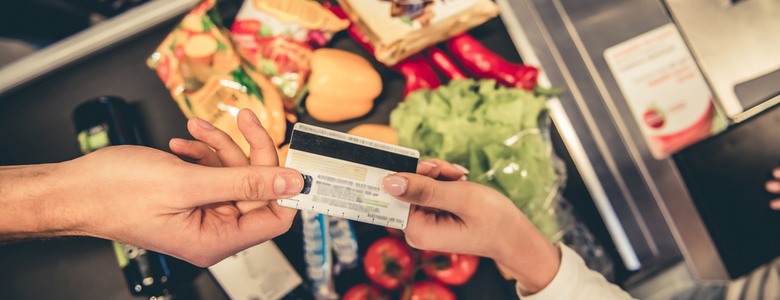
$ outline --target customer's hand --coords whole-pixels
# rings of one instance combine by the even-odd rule
[[[528,291],[533,293],[542,289],[552,280],[557,272],[560,261],[559,250],[546,239],[514,205],[511,201],[500,193],[488,187],[467,181],[442,181],[418,174],[400,173],[386,177],[383,181],[383,190],[400,200],[413,204],[407,227],[404,231],[408,243],[415,248],[478,255],[492,258],[505,267]],[[446,168],[446,162],[438,161],[438,165]],[[452,176],[444,179],[452,180]]]
[[[237,116],[237,120],[239,129],[250,146],[250,158],[248,159],[243,151],[238,145],[228,134],[210,124],[204,120],[197,118],[190,119],[188,123],[188,131],[199,141],[193,141],[181,139],[172,139],[169,144],[170,149],[178,155],[195,159],[198,164],[213,167],[238,167],[251,165],[256,166],[271,166],[275,167],[279,165],[276,147],[268,134],[252,111],[248,109],[242,109]],[[243,215],[254,209],[269,206],[275,209],[287,210],[294,213],[298,210],[281,207],[274,201],[236,201],[235,205]]]
[[[780,194],[780,168],[775,168],[772,172],[773,179],[768,181],[765,185],[766,190],[771,193]],[[780,210],[780,198],[771,201],[769,205],[772,209],[776,210]]]
[[[64,163],[30,166],[8,167],[0,169],[0,207],[5,208],[0,214],[0,240],[67,235],[86,235],[115,240],[177,257],[200,266],[208,266],[242,250],[282,234],[289,229],[296,211],[276,205],[274,200],[298,194],[302,188],[302,176],[294,170],[270,166],[267,162],[276,161],[275,151],[266,133],[261,126],[254,122],[254,114],[243,110],[238,117],[239,126],[252,146],[252,162],[263,166],[210,167],[188,163],[168,153],[146,147],[132,146],[109,147]],[[180,150],[204,146],[198,142],[177,141],[171,142],[186,144]],[[226,160],[228,156],[215,154],[221,164],[232,166],[240,163]],[[200,161],[215,166],[215,156],[203,156]],[[190,129],[197,122],[192,119]]]

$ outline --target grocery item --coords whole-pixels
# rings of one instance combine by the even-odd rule
[[[404,91],[404,98],[405,100],[409,93],[422,89],[433,89],[439,87],[441,83],[436,73],[430,65],[421,54],[415,54],[405,59],[393,67],[393,69],[403,74],[406,79],[406,85]]]
[[[395,129],[391,127],[386,125],[372,124],[361,124],[351,129],[347,133],[352,135],[378,141],[394,145],[398,145],[397,133]]]
[[[424,272],[432,279],[448,285],[461,285],[468,281],[475,273],[479,265],[479,257],[473,255],[421,250],[420,255]]]
[[[537,86],[538,69],[534,67],[510,63],[484,47],[481,43],[469,35],[465,33],[454,37],[446,42],[445,45],[450,51],[463,65],[468,71],[478,78],[493,79],[504,86],[520,88],[531,91]]]
[[[349,289],[344,295],[341,300],[388,300],[389,298],[383,295],[380,290],[367,284],[358,284]]]
[[[334,274],[338,275],[343,271],[355,268],[358,264],[358,244],[352,227],[349,220],[335,217],[329,217],[329,232],[332,242],[332,246],[336,254],[338,263],[334,267]]]
[[[313,48],[323,47],[332,38],[334,33],[346,28],[350,23],[338,17],[315,1],[307,0],[245,0],[231,29],[231,33],[242,55],[275,85],[283,97],[287,119],[294,123],[297,119],[295,112],[295,99],[302,96],[310,71],[310,62]]]
[[[446,287],[439,283],[434,281],[422,281],[414,284],[410,290],[411,291],[404,291],[400,299],[403,300],[456,300],[456,295]]]
[[[432,45],[450,38],[484,22],[498,14],[498,7],[489,0],[424,0],[418,1],[396,0],[338,0],[340,6],[354,23],[369,39],[374,50],[373,52],[378,61],[390,66]]]
[[[414,259],[410,248],[403,242],[395,238],[385,237],[376,241],[368,248],[364,258],[364,267],[366,274],[371,281],[383,288],[390,290],[396,289],[404,285],[409,283],[412,278],[414,269]]]
[[[466,79],[468,78],[455,64],[446,53],[440,49],[436,47],[432,47],[425,50],[425,53],[433,64],[435,66],[441,71],[451,80],[455,80]]]
[[[323,215],[307,211],[301,211],[301,216],[303,225],[304,255],[304,260],[307,266],[307,274],[312,284],[312,289],[315,299],[320,300],[334,300],[338,299],[335,289],[332,270],[333,262],[331,247],[332,242],[331,237],[328,231],[328,216]]]
[[[421,158],[439,158],[464,166],[470,170],[468,180],[492,187],[507,196],[550,239],[560,231],[554,209],[559,176],[553,165],[550,146],[543,135],[546,124],[545,98],[525,90],[498,86],[494,80],[453,80],[447,85],[434,90],[420,90],[409,95],[391,114],[391,125],[397,129],[399,145],[420,150]]]
[[[677,27],[671,24],[660,27],[604,50],[604,57],[624,97],[652,155],[657,159],[663,159],[689,146],[725,130],[727,123],[726,119],[714,104],[712,92]]]
[[[247,155],[250,147],[238,129],[235,118],[240,109],[248,108],[256,114],[276,145],[284,142],[286,126],[282,101],[276,90],[264,77],[256,75],[251,66],[242,66],[240,57],[236,51],[229,37],[225,35],[215,7],[215,0],[207,0],[200,4],[186,16],[182,21],[167,37],[147,61],[150,68],[155,69],[187,118],[200,117],[229,134]]]
[[[325,122],[338,122],[363,116],[373,109],[374,100],[382,92],[382,79],[368,61],[358,55],[341,50],[324,48],[314,51],[311,62],[312,70],[309,81],[309,93],[305,103],[308,113],[317,120]]]
[[[273,240],[270,240],[251,247],[224,259],[208,268],[209,273],[217,282],[230,299],[277,299],[282,300],[301,299],[291,296],[301,292],[303,280]]]

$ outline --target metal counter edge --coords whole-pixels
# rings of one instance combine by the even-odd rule
[[[192,9],[200,0],[155,0],[132,9],[113,18],[106,20],[56,43],[20,59],[0,69],[0,96],[25,83],[35,79],[47,73],[128,38],[135,34],[167,21]]]

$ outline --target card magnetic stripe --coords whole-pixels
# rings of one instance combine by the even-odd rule
[[[290,149],[298,150],[310,153],[360,164],[396,172],[416,172],[418,159],[416,158],[352,143],[306,132],[296,130],[293,134]]]

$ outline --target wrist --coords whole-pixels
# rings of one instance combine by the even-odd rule
[[[68,187],[72,186],[70,176],[61,173],[62,163],[48,164],[7,167],[0,169],[0,205],[3,209],[0,214],[0,240],[8,240],[51,237],[74,234],[78,234],[78,226],[73,221],[76,216],[65,207],[69,193],[67,193]]]
[[[513,223],[512,230],[508,230],[506,236],[501,239],[502,243],[498,248],[498,252],[493,259],[510,275],[530,294],[534,294],[545,288],[555,277],[560,267],[561,259],[560,249],[544,237],[522,213],[518,211],[518,216]]]

